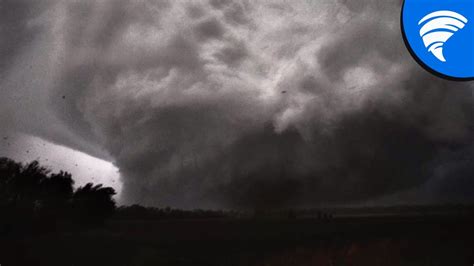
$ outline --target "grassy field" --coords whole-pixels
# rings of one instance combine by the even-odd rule
[[[386,217],[370,218],[341,218],[323,222],[309,219],[196,219],[150,221],[128,220],[111,220],[101,229],[49,233],[40,235],[9,236],[0,240],[0,262],[1,266],[16,265],[131,265],[207,265],[294,266],[313,265],[324,266],[353,265],[369,266],[412,265],[427,266],[444,265],[448,266],[465,265],[474,265],[474,233],[472,219],[440,218],[390,218]]]

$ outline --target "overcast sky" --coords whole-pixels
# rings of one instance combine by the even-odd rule
[[[474,201],[473,83],[445,81],[426,72],[411,58],[403,43],[400,30],[400,0],[327,1],[323,0],[285,1],[281,0],[241,1],[219,0],[199,1],[123,0],[2,0],[0,4],[0,155],[24,161],[40,158],[54,169],[63,169],[73,172],[79,185],[88,181],[104,183],[120,191],[120,203],[189,208],[230,208],[307,207],[328,204],[368,203],[372,204],[470,202]]]

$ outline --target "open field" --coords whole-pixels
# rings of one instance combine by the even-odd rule
[[[217,265],[294,266],[313,265],[324,266],[349,265],[380,266],[401,265],[438,266],[472,265],[474,261],[474,234],[473,219],[464,217],[420,217],[416,218],[386,217],[340,218],[329,221],[321,221],[310,219],[233,219],[229,218],[215,219],[196,219],[147,221],[133,220],[110,220],[104,228],[94,230],[61,232],[32,236],[12,236],[2,239],[0,249],[0,262],[2,266],[15,265],[159,265]]]

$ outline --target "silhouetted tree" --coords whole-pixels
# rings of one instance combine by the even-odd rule
[[[101,185],[96,185],[89,183],[84,186],[79,188],[74,192],[73,199],[73,210],[76,215],[84,221],[90,223],[101,223],[105,218],[110,217],[113,213],[116,207],[113,197],[116,193],[114,189],[110,187],[104,187]]]
[[[70,173],[61,171],[59,173],[50,175],[50,177],[42,181],[41,191],[42,195],[38,207],[43,222],[53,228],[57,226],[59,221],[69,219],[71,201],[73,194],[73,186],[74,182]]]
[[[24,165],[7,158],[0,158],[0,217],[0,233],[17,229],[24,230],[35,227],[40,230],[55,229],[60,222],[72,219],[77,219],[97,224],[112,214],[115,209],[115,203],[112,197],[116,193],[112,188],[89,184],[74,191],[73,186],[74,182],[70,173],[61,171],[52,175],[50,170],[40,165],[37,160]]]
[[[1,205],[3,210],[2,211],[7,216],[6,222],[9,226],[22,228],[26,228],[38,218],[39,210],[42,203],[42,189],[43,183],[48,177],[49,171],[47,168],[40,166],[38,162],[34,161],[28,164],[24,165],[15,162],[9,159],[3,158],[0,161],[0,171],[3,196]]]

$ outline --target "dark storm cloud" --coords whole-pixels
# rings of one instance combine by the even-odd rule
[[[198,37],[198,38],[202,39],[215,38],[219,38],[223,36],[224,30],[220,22],[216,19],[210,19],[200,23],[195,27],[195,31]]]
[[[230,66],[238,65],[240,63],[248,56],[248,51],[244,44],[240,43],[236,43],[235,45],[228,46],[223,48],[215,54],[216,59],[220,60],[224,63]]]
[[[144,1],[58,1],[51,26],[54,30],[51,45],[55,47],[52,56],[58,60],[50,101],[55,112],[72,132],[107,151],[120,169],[124,183],[123,202],[182,207],[231,207],[236,208],[307,206],[330,202],[344,203],[364,200],[419,186],[434,178],[453,185],[453,190],[460,189],[460,184],[469,184],[470,163],[457,158],[468,158],[472,144],[472,84],[443,81],[422,70],[409,56],[403,44],[399,27],[400,1],[280,1],[219,1],[193,2]],[[464,199],[474,198],[466,191]]]
[[[49,103],[51,99],[59,99],[58,104],[66,100],[65,95],[61,91],[57,94],[52,93],[54,79],[58,77],[56,71],[60,66],[55,66],[54,51],[56,47],[53,38],[55,29],[53,22],[57,5],[57,1],[51,0],[20,0],[10,1],[0,1],[0,109],[0,135],[14,139],[18,133],[37,136],[49,141],[87,152],[98,157],[107,158],[107,153],[89,139],[81,139],[75,132],[71,132],[63,122],[57,119],[57,114],[62,114],[61,110],[55,114],[51,109]],[[12,153],[13,149],[8,154],[14,157],[27,151],[23,149],[18,149]]]
[[[27,44],[32,41],[35,36],[38,32],[34,25],[29,25],[29,20],[35,12],[41,11],[41,5],[35,3],[29,0],[7,0],[0,2],[0,36],[3,36],[0,39],[0,76],[4,76],[4,72],[8,67],[12,65],[15,57],[22,49]]]

